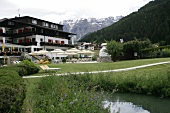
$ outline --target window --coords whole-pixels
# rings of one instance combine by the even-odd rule
[[[0,29],[0,33],[3,33],[3,29]]]
[[[42,25],[45,26],[45,22],[42,22]]]
[[[30,42],[30,39],[28,38],[26,38],[26,42]]]
[[[40,42],[43,42],[43,38],[40,38]]]
[[[44,25],[47,27],[50,25],[47,23]]]
[[[58,44],[60,44],[60,41],[58,40],[54,41]]]
[[[48,39],[48,43],[52,43],[52,40],[50,39]]]
[[[55,25],[51,24],[51,28],[54,28],[54,26]]]
[[[41,33],[43,33],[43,29],[41,29]]]
[[[45,22],[42,22],[42,25],[45,27],[49,27],[49,24]]]
[[[34,20],[33,18],[32,22],[33,24],[37,24],[37,20]]]
[[[18,29],[18,33],[22,33],[22,29]]]
[[[61,44],[65,44],[64,41],[61,41]]]
[[[8,21],[8,25],[14,25],[14,22],[10,21]]]
[[[56,25],[54,25],[54,28],[58,29],[58,26]]]
[[[32,38],[32,42],[35,42],[35,38]]]

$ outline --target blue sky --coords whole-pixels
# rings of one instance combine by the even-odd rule
[[[154,1],[152,0],[0,0],[0,19],[7,17],[7,18],[11,18],[17,16],[19,12],[21,16],[32,16],[38,18],[43,19],[57,23],[58,23],[63,20],[73,19],[86,18],[94,17],[95,18],[105,18],[111,16],[115,17],[116,16],[125,16],[133,12],[138,10],[138,9],[146,4],[150,1]]]

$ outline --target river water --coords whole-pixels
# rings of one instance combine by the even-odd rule
[[[103,102],[105,108],[108,107],[110,111],[110,113],[170,113],[170,98],[161,98],[153,96],[143,95],[138,94],[134,94],[114,93],[116,94],[112,94],[106,97],[108,98],[104,101]]]

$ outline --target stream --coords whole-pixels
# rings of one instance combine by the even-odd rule
[[[113,94],[109,94],[109,97],[107,94],[107,99],[103,101],[104,108],[109,108],[110,112],[111,113],[170,113],[170,98],[161,98],[153,96],[146,95],[134,94],[119,93],[115,93]]]

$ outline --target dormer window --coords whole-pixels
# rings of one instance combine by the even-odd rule
[[[8,25],[14,25],[14,22],[10,21],[8,21]]]
[[[50,24],[46,23],[46,27],[50,26],[48,25]]]
[[[51,24],[51,28],[54,28],[54,26],[55,25]]]
[[[42,25],[45,26],[45,22],[42,22]]]
[[[44,22],[41,24],[45,27],[49,27],[49,24],[45,22]]]
[[[33,18],[32,22],[33,24],[37,24],[37,20],[34,20]]]
[[[58,29],[58,26],[56,25],[53,26],[55,27],[53,28]]]

